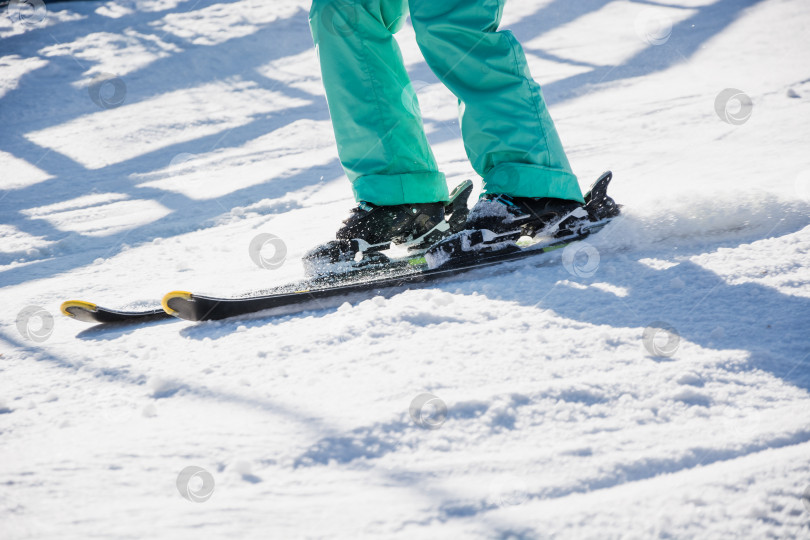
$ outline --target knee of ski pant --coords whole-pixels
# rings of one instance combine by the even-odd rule
[[[417,40],[420,41],[420,36],[452,42],[457,38],[466,35],[478,35],[497,31],[502,15],[504,0],[410,0],[410,13]]]
[[[313,0],[311,6],[309,14],[309,23],[316,44],[324,37],[345,37],[352,33],[357,23],[357,15],[354,3],[344,0]]]
[[[429,67],[447,84],[448,80],[453,78],[450,72],[455,71],[459,74],[464,72],[464,67],[485,61],[489,57],[501,55],[501,51],[492,51],[492,43],[500,41],[495,38],[500,17],[497,5],[482,9],[480,5],[488,3],[474,0],[469,2],[473,7],[460,7],[448,11],[442,2],[435,2],[431,5],[422,0],[418,4],[412,0],[411,9],[411,18],[417,43]]]
[[[322,30],[334,37],[345,38],[353,34],[363,33],[367,24],[378,24],[383,26],[392,33],[397,32],[405,23],[405,16],[407,12],[408,0],[313,0],[309,14],[309,22],[314,37],[323,36]]]

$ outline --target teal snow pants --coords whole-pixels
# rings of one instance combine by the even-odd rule
[[[429,67],[459,101],[461,131],[466,151],[475,171],[483,177],[484,192],[530,197],[551,197],[583,201],[583,197],[546,106],[539,85],[532,79],[522,48],[510,31],[497,31],[506,0],[409,0],[379,0],[313,0],[309,21],[320,60],[323,80],[341,162],[352,185],[356,200],[382,205],[447,201],[448,187],[427,141],[416,97],[393,34],[401,28],[409,11],[418,45]]]

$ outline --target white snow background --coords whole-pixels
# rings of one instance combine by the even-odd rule
[[[92,538],[809,538],[810,525],[810,3],[803,0],[511,0],[502,23],[521,40],[584,189],[607,167],[616,173],[611,192],[625,213],[576,253],[479,272],[459,280],[319,311],[194,324],[176,320],[102,330],[61,316],[60,302],[76,298],[115,308],[155,305],[164,293],[177,289],[225,295],[281,284],[302,276],[301,254],[332,236],[353,203],[337,157],[303,0],[125,0],[58,3],[22,11],[16,2],[0,18],[0,452],[0,539]],[[398,36],[434,149],[451,186],[473,175],[459,136],[456,101],[431,75],[407,26]],[[249,242],[260,233],[275,234],[288,246],[285,263],[275,271],[257,267],[248,255]],[[423,392],[437,396],[423,410],[428,427],[413,421],[408,406]],[[21,319],[33,305],[41,315]]]

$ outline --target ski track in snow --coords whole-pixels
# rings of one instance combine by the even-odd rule
[[[276,318],[261,314],[197,325],[173,320],[113,328],[90,327],[60,316],[58,304],[72,297],[118,308],[154,306],[168,290],[184,289],[228,296],[300,279],[300,255],[331,235],[352,204],[337,158],[303,1],[125,0],[49,4],[43,21],[24,23],[7,11],[0,20],[0,277],[4,303],[0,339],[0,538],[75,538],[810,538],[810,161],[805,143],[810,112],[810,4],[786,0],[683,0],[671,3],[539,0],[507,3],[503,22],[523,43],[584,189],[606,167],[615,172],[611,193],[625,208],[622,216],[575,249],[480,271],[421,289]],[[438,160],[452,185],[472,177],[455,119],[457,104],[425,66],[408,25],[398,36]],[[274,271],[257,268],[248,256],[249,241],[259,233],[274,233],[287,244],[286,261]],[[180,496],[177,476],[188,466],[202,467],[215,483],[211,499],[196,504]],[[714,102],[725,88],[739,89],[752,99],[751,116],[737,125],[721,121]],[[117,78],[124,104],[106,109],[92,100],[90,89],[100,77]],[[675,353],[653,355],[645,346],[645,329],[665,326],[677,332]],[[421,419],[439,424],[430,430],[412,419],[408,406],[423,392],[438,397]],[[53,318],[53,330],[38,342],[39,319],[17,324],[28,305]],[[660,331],[652,342],[660,351],[670,345]],[[116,98],[109,83],[96,100]]]

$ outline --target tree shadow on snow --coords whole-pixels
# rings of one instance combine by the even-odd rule
[[[677,259],[672,259],[673,252],[642,251],[629,253],[604,253],[598,270],[591,278],[578,278],[565,271],[559,257],[541,271],[530,274],[534,269],[521,269],[518,276],[505,276],[496,279],[523,279],[520,287],[496,289],[498,300],[550,310],[564,318],[603,327],[639,329],[639,345],[642,339],[641,330],[655,323],[666,323],[676,330],[681,339],[708,349],[748,351],[748,360],[744,366],[727,366],[731,370],[754,369],[768,372],[790,384],[810,391],[810,342],[807,338],[810,318],[810,298],[785,294],[774,288],[756,283],[729,283],[726,278],[689,260],[686,256],[712,252],[719,247],[732,247],[733,243],[724,243],[711,249],[677,250]],[[658,258],[673,261],[675,265],[662,269],[655,269],[638,261],[647,258]],[[477,292],[474,285],[464,285],[463,292]],[[683,352],[676,352],[671,361],[676,361]],[[593,331],[603,335],[604,328],[598,328]]]

